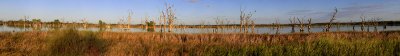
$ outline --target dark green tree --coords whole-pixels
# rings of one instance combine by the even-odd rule
[[[104,25],[107,24],[103,21],[101,20],[100,19],[98,24],[100,25]]]
[[[155,26],[155,22],[153,21],[149,21],[151,22],[146,22],[146,25],[149,26]]]
[[[32,19],[32,22],[36,23],[40,23],[42,21],[39,19]]]
[[[104,21],[100,20],[99,20],[98,24],[99,24],[100,31],[104,31],[105,29],[105,27],[106,23]]]
[[[55,24],[57,24],[61,23],[59,19],[57,19],[52,22]]]

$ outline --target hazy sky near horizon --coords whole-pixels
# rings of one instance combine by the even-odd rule
[[[316,22],[327,22],[333,12],[335,7],[338,8],[339,12],[337,17],[339,22],[347,22],[351,20],[358,21],[360,16],[363,15],[369,17],[380,17],[384,20],[400,20],[400,0],[170,0],[166,3],[174,4],[174,9],[176,10],[177,24],[198,24],[202,21],[205,21],[206,24],[213,24],[215,23],[214,19],[218,17],[219,18],[226,19],[231,21],[231,23],[238,23],[240,12],[240,7],[245,8],[249,12],[254,11],[252,19],[254,19],[256,23],[263,24],[273,23],[275,20],[279,20],[282,23],[287,23],[289,17],[312,18]],[[143,22],[145,16],[150,16],[148,17],[153,18],[156,22],[161,10],[163,10],[166,0],[0,0],[0,20],[18,20],[26,16],[30,16],[30,20],[36,18],[42,19],[42,21],[52,21],[56,19],[60,19],[64,21],[73,22],[71,21],[79,22],[83,19],[87,19],[92,23],[97,23],[99,19],[109,23],[116,23],[122,19],[126,19],[129,10],[133,10],[133,24],[138,24]]]

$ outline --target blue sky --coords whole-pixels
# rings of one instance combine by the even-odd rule
[[[214,24],[214,19],[218,17],[219,18],[227,19],[231,21],[231,23],[238,23],[240,12],[240,7],[244,8],[248,11],[255,11],[252,18],[257,22],[255,23],[264,24],[272,23],[276,20],[278,20],[282,23],[287,23],[289,17],[312,18],[316,22],[327,22],[335,7],[339,9],[338,17],[337,21],[342,22],[347,22],[351,20],[358,21],[360,16],[363,15],[369,17],[378,17],[385,18],[382,20],[400,20],[400,0],[174,0],[167,2],[174,4],[174,8],[176,11],[176,15],[178,19],[176,24],[198,24],[202,21],[204,21],[208,24]],[[156,21],[157,16],[159,15],[167,0],[0,0],[0,20],[18,20],[25,16],[30,16],[31,19],[38,18],[44,21],[52,21],[56,19],[60,19],[66,22],[80,22],[80,20],[85,19],[92,23],[97,23],[99,19],[105,21],[108,23],[117,23],[121,19],[126,19],[129,10],[133,10],[133,24],[138,24],[143,22],[145,16],[148,16]]]

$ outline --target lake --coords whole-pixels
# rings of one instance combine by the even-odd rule
[[[212,28],[174,28],[173,31],[175,33],[183,34],[184,33],[221,33],[239,33],[241,29],[237,28],[226,28],[222,29]],[[147,30],[142,28],[131,28],[127,29],[123,28],[112,28],[108,29],[92,28],[78,28],[78,30],[89,31],[102,31],[121,32],[160,32],[161,30],[161,28],[155,28],[154,30],[150,31]],[[50,28],[48,27],[35,28],[25,27],[27,28],[19,27],[12,27],[4,25],[3,24],[0,28],[0,31],[3,32],[9,32],[16,31],[14,32],[29,31],[46,31],[53,30],[58,28]],[[254,29],[254,33],[260,34],[264,34],[266,33],[271,34],[275,34],[276,30],[275,30],[271,27],[257,27]],[[343,25],[345,26],[338,26],[340,27],[333,26],[331,29],[331,31],[353,31],[353,26]],[[377,26],[377,30],[380,31],[389,31],[400,30],[400,26],[387,26],[386,30],[385,28],[384,30],[383,26]],[[280,27],[279,33],[283,34],[287,33],[291,33],[293,32],[291,28],[292,27],[282,27],[281,29]],[[310,32],[323,32],[323,27],[321,26],[314,26],[313,28],[312,26]],[[366,32],[369,27],[369,31],[374,31],[374,27],[372,26],[368,27],[364,27]],[[359,26],[355,26],[355,31],[361,31],[361,27]],[[295,32],[300,32],[299,29],[299,27],[295,27]],[[307,26],[306,28],[305,26],[304,32],[308,32]],[[64,29],[67,27],[61,27],[63,28],[59,28],[58,29]],[[251,28],[246,28],[249,29],[250,34]]]

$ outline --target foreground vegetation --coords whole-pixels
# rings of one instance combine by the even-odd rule
[[[327,56],[370,56],[368,55],[377,56],[393,56],[400,55],[400,32],[328,32],[324,33],[296,34],[269,35],[267,34],[182,34],[164,33],[138,32],[134,33],[130,32],[101,32],[79,31],[71,29],[72,30],[58,30],[43,32],[30,31],[28,32],[0,32],[0,55],[13,56],[29,55],[52,56],[74,56],[78,55],[93,56],[103,55],[110,56],[122,56],[124,55],[129,56],[133,55],[146,56],[148,55],[153,56],[163,55],[170,56],[184,55],[207,56],[223,56],[227,55],[232,56]]]

